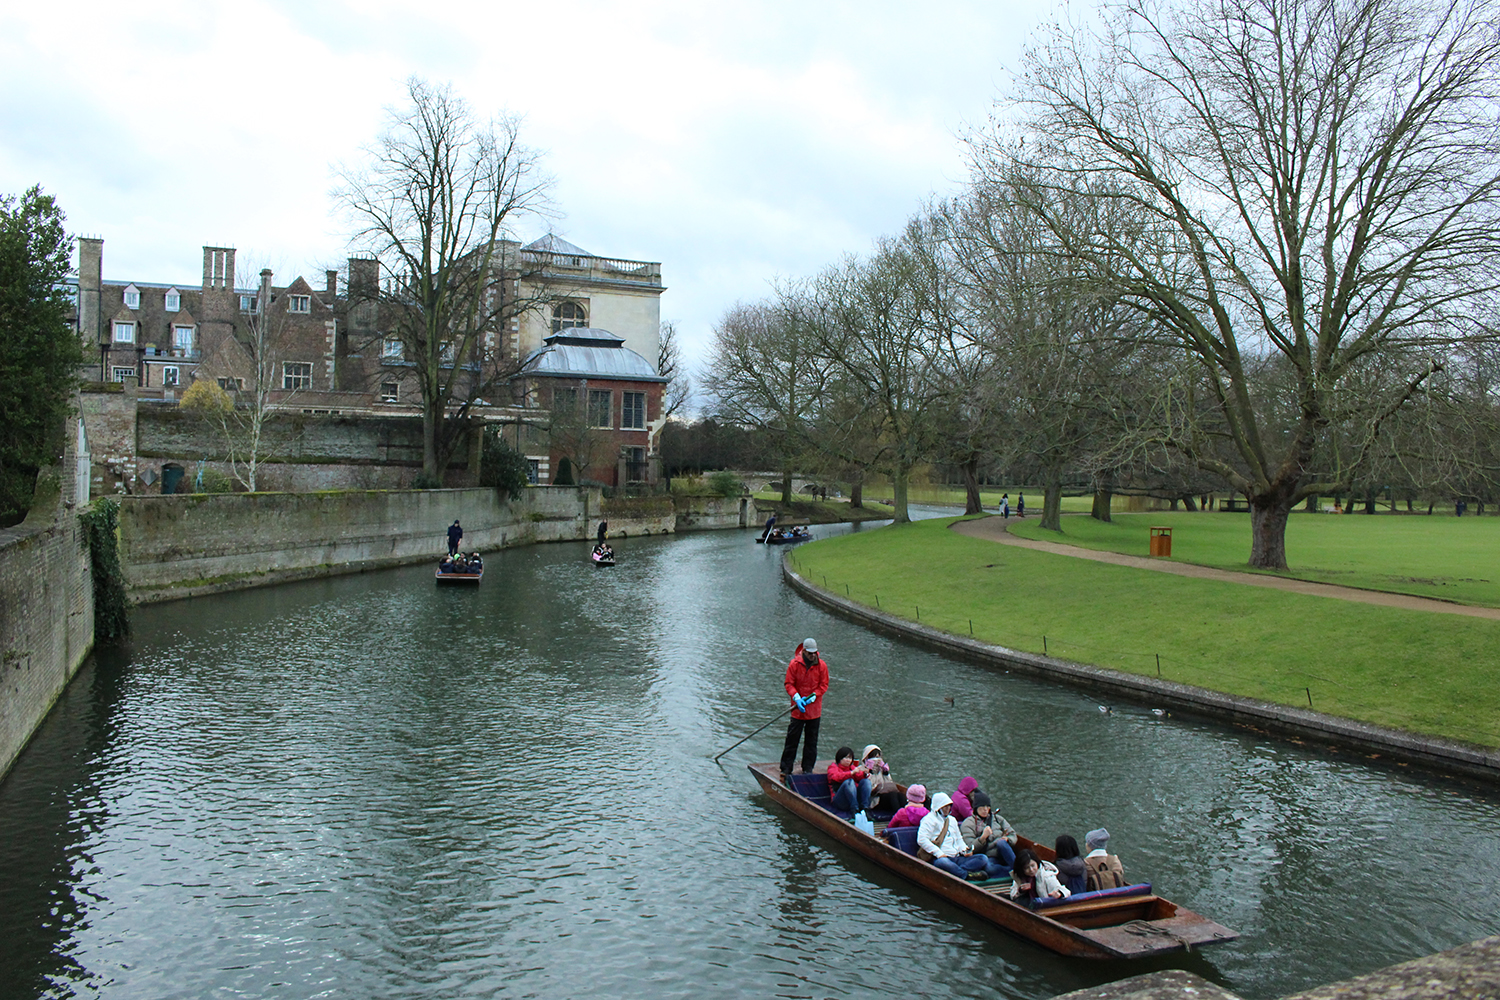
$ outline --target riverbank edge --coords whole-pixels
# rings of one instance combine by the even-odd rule
[[[1500,996],[1500,936],[1490,936],[1441,952],[1393,965],[1372,973],[1289,995],[1281,1000],[1434,1000],[1451,997],[1478,998]],[[1143,974],[1100,986],[1061,994],[1053,1000],[1240,1000],[1237,994],[1182,969]]]
[[[1155,707],[1161,707],[1283,737],[1295,737],[1337,749],[1350,749],[1390,760],[1419,765],[1441,772],[1493,782],[1500,781],[1500,749],[1488,749],[1198,687],[993,645],[899,618],[819,587],[794,570],[785,556],[782,563],[782,578],[805,599],[833,613],[864,626],[973,663],[1005,669]]]

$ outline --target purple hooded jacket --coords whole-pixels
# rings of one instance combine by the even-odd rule
[[[979,788],[976,778],[967,776],[961,779],[953,796],[951,814],[961,822],[971,816],[973,811],[970,795]]]

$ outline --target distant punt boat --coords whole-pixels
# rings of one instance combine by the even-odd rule
[[[814,827],[890,871],[997,926],[1066,956],[1097,959],[1131,959],[1177,952],[1236,939],[1238,933],[1151,892],[1151,885],[1143,884],[1073,896],[1035,910],[1009,898],[1010,879],[983,882],[965,881],[915,857],[915,827],[903,827],[884,835],[884,822],[876,822],[877,834],[864,833],[830,807],[826,773],[791,776],[792,788],[781,784],[778,763],[748,765],[761,788],[777,802]],[[1043,860],[1055,860],[1055,851],[1020,837],[1017,848],[1030,848]]]

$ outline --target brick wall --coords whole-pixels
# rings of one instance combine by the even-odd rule
[[[438,559],[446,550],[446,529],[457,517],[465,528],[464,549],[486,551],[538,542],[592,538],[602,509],[614,536],[672,532],[676,521],[670,497],[601,502],[598,489],[537,486],[514,502],[501,501],[492,488],[419,491],[359,491],[301,494],[241,494],[123,497],[121,515],[121,559],[133,600],[145,603],[293,580]]]
[[[91,566],[83,529],[75,513],[50,503],[38,504],[22,525],[0,531],[0,776],[4,775],[92,648],[94,621]]]

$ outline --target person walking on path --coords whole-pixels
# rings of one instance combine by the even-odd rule
[[[1017,501],[1016,510],[1018,518],[1024,518],[1025,508],[1024,494],[1018,493],[1018,497]]]
[[[459,550],[459,547],[464,534],[458,519],[455,519],[451,526],[447,529],[448,551],[450,557],[455,556]]]
[[[1008,493],[1003,493],[999,505],[999,511],[1004,519],[1008,520],[1010,513],[1010,505]]]
[[[787,668],[784,685],[793,705],[780,767],[782,777],[784,781],[791,773],[799,741],[803,743],[802,762],[802,773],[812,773],[817,761],[817,741],[821,718],[822,698],[829,686],[829,676],[826,663],[819,655],[815,639],[810,637],[799,645]]]

